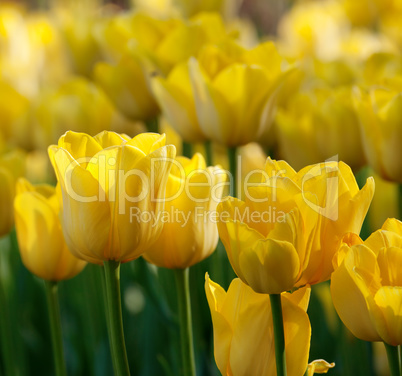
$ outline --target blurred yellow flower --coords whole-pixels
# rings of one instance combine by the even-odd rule
[[[18,178],[25,175],[25,153],[16,149],[1,155],[0,156],[0,208],[1,206],[0,215],[0,238],[10,232],[14,225],[14,216],[13,203],[15,195],[15,183]]]
[[[113,103],[124,115],[133,120],[142,120],[144,121],[153,119],[159,114],[159,109],[154,99],[150,90],[149,75],[147,71],[136,57],[130,56],[125,56],[115,65],[104,63],[99,63],[95,66],[94,75],[96,81],[103,89]]]
[[[255,184],[255,179],[245,190],[246,197],[245,202],[235,199],[223,201],[218,207],[219,220],[218,225],[219,234],[226,249],[230,263],[237,275],[255,291],[261,293],[276,294],[309,284],[315,284],[329,279],[332,272],[332,258],[344,234],[354,229],[359,232],[374,192],[374,181],[371,177],[361,192],[349,167],[343,163],[329,162],[306,167],[297,173],[284,161],[275,162],[268,158],[264,171],[261,175],[261,184]]]
[[[62,226],[67,245],[73,254],[89,262],[100,264],[107,259],[124,262],[137,258],[155,241],[162,231],[163,224],[157,216],[164,208],[164,199],[167,181],[172,162],[175,156],[175,147],[170,145],[165,146],[165,135],[144,133],[130,139],[111,132],[103,132],[94,137],[82,133],[68,132],[59,139],[58,146],[53,145],[49,149],[50,157],[60,185],[63,203],[61,218]],[[135,215],[139,212],[147,216],[148,221],[142,220],[141,216]]]
[[[402,222],[395,219],[388,219],[384,224],[381,229],[375,232],[364,242],[356,236],[347,238],[339,250],[339,255],[334,259],[335,269],[331,279],[331,291],[334,304],[339,316],[343,322],[356,337],[368,341],[383,341],[390,345],[395,346],[402,344],[402,334],[399,328],[402,322],[402,314],[400,308],[402,301],[402,282],[400,270],[402,259]]]
[[[329,89],[325,88],[316,88],[305,92],[296,93],[289,101],[287,107],[278,111],[276,119],[278,140],[281,154],[293,167],[299,169],[307,165],[316,163],[336,156],[356,171],[366,163],[360,136],[359,121],[352,102],[352,88]]]
[[[216,364],[222,375],[242,376],[246,375],[253,376],[272,376],[276,375],[273,329],[270,301],[267,295],[258,294],[238,279],[234,279],[230,285],[227,292],[219,285],[211,280],[206,274],[205,289],[212,318],[214,334],[214,352]],[[282,299],[287,370],[289,376],[302,375],[307,368],[311,331],[309,319],[306,312],[310,296],[310,288],[303,288],[291,294],[287,293],[282,294]]]
[[[179,134],[184,141],[191,143],[204,141],[206,137],[203,133],[198,122],[189,73],[189,67],[186,62],[177,65],[170,73],[166,79],[160,76],[155,77],[151,82],[153,93],[160,107],[162,112],[169,123]]]
[[[213,46],[207,46],[200,54],[198,60],[192,57],[189,62],[189,73],[198,122],[202,132],[207,138],[219,143],[229,146],[236,146],[243,145],[256,140],[271,126],[276,106],[276,101],[282,85],[289,74],[290,70],[282,72],[281,67],[282,60],[273,43],[267,42],[251,50],[247,50],[233,43],[228,43],[221,48]]]
[[[68,66],[66,62],[62,40],[54,21],[48,14],[37,12],[28,12],[23,6],[8,2],[1,2],[0,7],[0,69],[2,78],[13,85],[21,94],[33,99],[38,93],[43,84],[60,80],[62,76],[68,74]]]
[[[355,96],[355,102],[360,121],[363,144],[367,160],[376,173],[387,180],[402,183],[402,165],[400,162],[402,159],[402,150],[400,146],[400,140],[402,140],[402,96],[400,92],[389,90],[382,88],[373,88],[367,92],[362,90],[357,92]]]
[[[325,61],[329,61],[338,58],[341,52],[341,45],[342,41],[349,32],[349,22],[340,2],[332,0],[326,0],[324,1],[314,1],[302,2],[295,5],[287,12],[279,22],[278,31],[281,51],[287,55],[295,57],[314,56]]]
[[[60,223],[59,218],[60,205],[56,193],[56,189],[48,185],[39,185],[34,187],[26,179],[20,179],[17,183],[17,192],[14,203],[15,217],[17,235],[21,257],[24,264],[33,274],[43,279],[51,281],[58,281],[71,278],[78,274],[85,267],[86,263],[72,255],[68,249],[64,240]]]
[[[60,24],[61,31],[65,41],[65,45],[68,56],[67,57],[70,64],[72,72],[76,74],[82,75],[90,77],[94,66],[101,56],[100,49],[93,34],[93,29],[95,26],[97,21],[94,15],[95,11],[83,10],[81,5],[80,9],[60,9],[57,11]]]
[[[166,75],[176,65],[187,60],[190,56],[196,56],[201,48],[208,43],[217,43],[229,37],[222,20],[217,14],[209,13],[202,13],[187,21],[172,18],[159,20],[139,11],[128,15],[116,17],[97,29],[98,38],[103,40],[104,48],[112,52],[113,59],[118,63],[99,63],[95,68],[95,78],[116,105],[125,115],[137,120],[149,120],[156,117],[158,113],[158,109],[150,89],[150,79],[154,74]],[[115,39],[123,40],[116,48]]]
[[[65,132],[69,130],[85,132],[91,135],[95,135],[104,130],[112,130],[115,119],[118,115],[106,96],[99,88],[89,81],[83,78],[74,78],[60,86],[50,90],[44,90],[39,100],[35,110],[36,127],[34,135],[36,146],[41,149],[45,149],[51,144],[56,142]]]
[[[173,269],[185,269],[205,259],[215,250],[218,240],[218,231],[215,221],[211,216],[221,199],[227,175],[219,166],[207,167],[204,159],[200,154],[196,153],[191,160],[184,157],[178,157],[171,170],[168,181],[166,191],[164,212],[166,217],[166,221],[161,234],[157,241],[151,246],[143,256],[148,261],[158,266]]]
[[[3,81],[0,81],[0,96],[2,99],[0,102],[0,116],[1,122],[0,129],[0,133],[5,141],[10,145],[27,146],[30,142],[26,140],[31,138],[30,130],[32,133],[31,127],[25,127],[25,122],[24,121],[30,108],[30,101],[9,84]]]
[[[382,52],[371,55],[365,62],[363,73],[364,85],[380,85],[392,88],[398,90],[402,90],[402,57],[398,54]]]

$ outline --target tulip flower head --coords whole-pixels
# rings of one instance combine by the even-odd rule
[[[191,266],[201,261],[207,257],[215,250],[218,240],[218,230],[216,224],[209,216],[214,212],[222,196],[227,173],[218,166],[206,168],[204,157],[197,153],[191,160],[184,157],[178,157],[170,173],[167,185],[164,211],[166,219],[161,235],[144,255],[146,260],[156,265],[173,269],[183,269]]]
[[[402,222],[395,219],[388,219],[384,224],[381,229],[375,232],[364,242],[356,235],[348,235],[340,247],[338,253],[334,259],[335,269],[331,279],[331,291],[334,305],[342,321],[357,338],[368,341],[383,341],[390,345],[395,346],[402,344],[402,332],[398,329],[402,324],[402,313],[400,308],[402,303],[402,280],[400,270],[402,262]]]
[[[222,375],[245,376],[276,376],[276,370],[272,316],[269,296],[256,293],[239,279],[234,279],[230,285],[227,292],[219,285],[211,280],[206,274],[205,289],[212,318],[214,334],[214,351],[216,363]],[[310,288],[306,287],[291,294],[287,293],[281,294],[282,301],[288,375],[301,375],[306,370],[310,345],[311,328],[308,316],[306,312],[310,296]]]
[[[17,185],[17,192],[14,204],[17,236],[22,260],[27,269],[40,278],[51,281],[58,281],[71,278],[78,274],[85,267],[86,262],[75,257],[68,249],[63,236],[59,218],[60,204],[56,194],[56,190],[53,186],[46,185],[32,186],[26,179],[19,179]]]
[[[360,191],[349,167],[343,163],[331,162],[309,166],[296,173],[287,163],[282,161],[276,162],[268,158],[260,184],[254,184],[246,190],[246,198],[244,202],[236,199],[227,200],[218,205],[219,220],[218,225],[219,234],[226,249],[230,263],[240,279],[259,293],[276,294],[309,284],[315,284],[329,279],[332,272],[332,258],[344,234],[353,229],[359,232],[374,192],[374,182],[371,177]]]
[[[398,92],[377,88],[379,89],[373,89],[368,92],[356,92],[356,106],[359,116],[364,149],[368,161],[373,170],[385,179],[395,182],[402,183],[402,152],[400,145],[402,138],[402,129],[401,125],[402,119],[401,113],[402,105],[402,94]]]
[[[94,137],[82,133],[68,132],[59,139],[58,145],[49,147],[50,157],[60,185],[63,204],[63,211],[61,217],[63,232],[69,248],[73,254],[89,262],[100,264],[107,260],[125,262],[137,258],[155,241],[162,231],[162,222],[158,220],[158,213],[163,210],[166,186],[172,162],[175,156],[175,148],[171,145],[165,146],[165,135],[143,133],[131,139],[112,132],[103,132]],[[137,210],[148,213],[151,221],[142,221],[134,215]]]
[[[198,122],[202,132],[207,138],[227,146],[236,146],[243,145],[256,140],[271,126],[277,97],[281,87],[291,70],[281,72],[281,58],[273,43],[265,43],[251,50],[246,50],[233,43],[229,43],[219,48],[212,46],[206,46],[200,53],[197,59],[192,57],[189,61],[189,71],[197,116]]]

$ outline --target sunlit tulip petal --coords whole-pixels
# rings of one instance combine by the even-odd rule
[[[255,293],[252,289],[237,279],[233,280],[226,293],[220,286],[209,279],[207,274],[205,285],[205,289],[211,313],[214,330],[214,352],[217,365],[222,375],[249,375],[253,376],[261,375],[272,376],[276,374],[272,318],[269,299],[267,295]],[[306,310],[309,300],[310,288],[304,288],[293,294],[282,294],[282,298],[288,375],[300,375],[306,370],[311,330]]]

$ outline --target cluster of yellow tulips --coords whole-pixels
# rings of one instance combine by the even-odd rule
[[[0,5],[0,375],[13,376],[40,374],[143,375],[184,375],[271,376],[298,376],[329,372],[335,375],[402,375],[402,18],[402,0],[302,0],[293,2],[269,23],[247,19],[267,7],[269,16],[273,3],[255,0],[254,6],[235,0],[133,0],[132,4],[68,1],[38,2],[36,11],[15,2]],[[43,279],[47,304],[46,324],[53,350],[52,370],[36,366],[34,346],[44,340],[32,334],[41,298],[32,298],[36,291],[43,295]],[[79,351],[65,339],[69,330],[66,307],[85,304],[82,327],[93,328],[83,333],[86,350]],[[110,350],[103,349],[101,357],[111,359],[113,370],[96,365],[95,347],[100,345],[104,319]],[[344,346],[363,360],[354,368],[337,351]],[[73,302],[62,290],[73,279],[81,281],[67,291],[83,294]],[[140,324],[146,315],[155,323],[159,314],[167,325]],[[333,338],[338,350],[326,352],[324,339]],[[21,263],[36,277],[21,277]],[[77,358],[87,356],[89,366],[79,368]],[[165,350],[151,350],[147,342],[159,343]],[[42,282],[39,290],[29,290],[27,285]],[[385,348],[389,366],[380,363]],[[15,318],[29,324],[13,325]],[[384,349],[370,343],[383,342]]]

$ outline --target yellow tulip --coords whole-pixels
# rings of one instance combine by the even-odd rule
[[[284,161],[275,162],[268,158],[265,169],[261,174],[261,183],[257,184],[252,180],[253,185],[245,187],[246,202],[234,199],[222,202],[217,208],[219,216],[218,226],[219,234],[226,249],[230,263],[240,279],[259,293],[276,294],[309,284],[315,284],[329,279],[332,272],[332,258],[343,235],[353,229],[359,233],[374,192],[374,180],[370,178],[364,188],[360,191],[349,167],[343,163],[330,162],[306,167],[297,173]]]
[[[68,132],[59,139],[58,146],[53,145],[48,149],[61,189],[63,208],[61,219],[63,231],[68,247],[73,254],[89,262],[100,264],[107,260],[126,262],[137,258],[155,241],[162,231],[163,224],[158,218],[159,213],[163,211],[166,186],[171,165],[175,155],[175,149],[172,145],[165,146],[165,135],[144,133],[130,139],[111,132],[103,132],[94,137],[82,133]],[[150,221],[143,221],[134,214],[139,211],[150,216]]]
[[[39,185],[34,187],[26,179],[20,179],[17,183],[17,192],[14,203],[15,217],[17,236],[22,261],[27,269],[40,278],[51,281],[58,281],[71,278],[78,274],[85,267],[86,263],[72,255],[68,249],[64,239],[59,219],[60,204],[56,194],[56,189],[48,185]]]
[[[197,54],[202,47],[209,43],[216,43],[228,37],[223,21],[218,15],[206,13],[199,14],[186,22],[174,18],[163,20],[159,20],[143,13],[138,12],[113,19],[98,29],[98,37],[108,50],[112,49],[112,54],[117,64],[111,63],[99,63],[95,68],[95,78],[116,105],[125,115],[137,120],[148,120],[157,116],[158,108],[151,92],[149,80],[154,74],[167,74],[176,65]],[[118,47],[114,41],[118,39],[123,41]]]
[[[205,259],[215,250],[218,240],[218,231],[215,218],[211,217],[221,199],[226,178],[226,172],[217,166],[207,168],[203,157],[197,153],[190,159],[183,157],[178,157],[170,173],[167,185],[164,211],[166,219],[161,235],[143,256],[148,261],[158,266],[173,269],[185,269]]]
[[[1,120],[0,133],[4,139],[6,141],[10,144],[21,146],[28,146],[26,139],[29,138],[25,130],[29,131],[29,128],[25,129],[22,125],[24,124],[23,120],[29,110],[30,102],[26,97],[22,95],[9,84],[0,80],[0,95],[2,99],[0,103],[0,116]]]
[[[328,159],[336,155],[356,171],[366,163],[360,136],[359,122],[352,103],[351,89],[339,89],[317,89],[306,92],[297,93],[289,101],[287,108],[279,110],[276,118],[278,142],[284,157],[293,167],[299,168]]]
[[[334,263],[337,267],[331,277],[331,291],[334,305],[342,321],[355,336],[365,341],[382,341],[393,346],[402,344],[402,333],[399,329],[402,324],[402,313],[400,309],[402,302],[402,282],[400,270],[402,259],[402,222],[395,219],[388,219],[384,224],[381,229],[375,232],[364,242],[356,236],[350,242],[350,236],[340,247],[338,257],[334,258]]]
[[[227,292],[219,285],[210,280],[208,275],[206,275],[205,289],[212,317],[214,336],[214,352],[216,364],[222,375],[241,376],[272,376],[276,375],[272,316],[269,296],[256,293],[238,279],[234,279],[229,287]],[[287,368],[289,376],[302,375],[307,368],[311,332],[310,323],[306,311],[308,306],[310,294],[310,288],[302,288],[292,294],[286,293],[282,294],[282,299]]]
[[[272,43],[265,43],[252,50],[246,50],[234,44],[229,44],[228,51],[220,50],[215,47],[205,48],[198,59],[191,58],[189,62],[189,72],[194,99],[198,122],[203,134],[209,139],[228,146],[236,146],[243,145],[256,140],[265,133],[272,123],[276,102],[281,87],[290,71],[281,72],[281,58]],[[267,55],[273,58],[267,60]]]
[[[396,90],[402,90],[402,58],[399,54],[387,53],[383,52],[374,54],[366,60],[363,72],[364,83],[367,85],[379,85],[392,88]]]
[[[64,39],[64,46],[68,55],[69,61],[73,72],[80,75],[90,76],[94,65],[100,59],[100,48],[94,35],[93,30],[98,21],[95,15],[98,11],[97,7],[94,3],[86,2],[81,4],[70,2],[62,7],[60,2],[54,11],[54,14],[57,18],[61,33]]]
[[[48,82],[61,79],[63,75],[68,74],[61,37],[52,20],[47,15],[38,13],[29,13],[21,6],[16,4],[5,2],[0,3],[0,22],[1,26],[0,35],[0,49],[2,52],[0,57],[1,75],[3,79],[10,83],[21,93],[25,96],[32,98],[36,96],[42,84]]]
[[[348,35],[349,27],[349,22],[343,10],[340,2],[336,1],[328,1],[320,2],[314,1],[312,2],[304,2],[296,4],[281,20],[278,26],[278,32],[282,50],[289,56],[299,57],[306,56],[313,56],[325,61],[334,60],[340,56],[341,42]]]
[[[368,27],[372,26],[376,20],[378,16],[378,9],[376,6],[376,0],[342,0],[341,2],[346,14],[353,25],[360,27]]]
[[[177,131],[184,141],[191,143],[204,141],[206,138],[201,129],[197,117],[194,99],[192,92],[191,82],[189,74],[189,67],[186,62],[176,66],[170,73],[166,79],[160,76],[155,77],[151,82],[152,90],[164,116],[172,127]]]
[[[141,120],[145,121],[155,118],[158,114],[159,110],[150,90],[149,85],[149,75],[146,68],[144,68],[140,60],[134,56],[125,56],[115,65],[104,63],[98,63],[95,67],[94,74],[96,82],[100,85],[114,104],[124,115],[133,120]]]
[[[369,163],[376,173],[385,179],[395,182],[402,183],[402,165],[400,162],[402,159],[402,150],[400,147],[400,140],[402,140],[402,127],[400,126],[402,121],[402,97],[401,93],[379,88],[377,89],[372,89],[368,92],[359,91],[356,95],[356,107],[359,115],[365,153]]]
[[[10,232],[14,225],[14,217],[13,202],[15,195],[15,185],[17,178],[25,175],[25,154],[19,150],[14,150],[0,156],[0,234],[0,238]]]
[[[114,121],[117,114],[115,110],[104,93],[91,82],[83,78],[75,78],[54,89],[44,92],[39,100],[35,114],[37,123],[36,131],[34,134],[36,144],[38,148],[45,149],[51,144],[56,142],[66,131],[71,130],[85,132],[91,135],[95,135],[104,130],[111,130]]]

